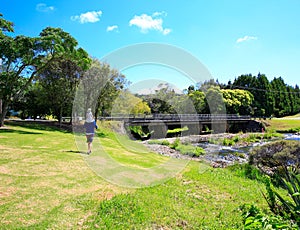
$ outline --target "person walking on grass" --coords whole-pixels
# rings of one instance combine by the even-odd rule
[[[91,154],[92,150],[92,144],[95,132],[95,129],[98,129],[96,122],[93,117],[93,115],[90,107],[87,111],[86,115],[86,119],[84,125],[86,137],[88,146],[88,150],[87,153],[88,155]]]

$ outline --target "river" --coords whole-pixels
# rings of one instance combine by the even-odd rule
[[[206,142],[201,142],[196,145],[201,147],[206,151],[205,155],[201,158],[209,162],[212,162],[213,166],[218,167],[223,167],[236,163],[246,163],[248,160],[249,154],[252,148],[263,145],[270,142],[274,141],[276,140],[272,140],[267,142],[265,141],[258,142],[250,144],[246,146],[225,146],[217,144],[213,144]],[[290,134],[285,134],[283,139],[288,140],[293,140],[300,141],[300,135]]]

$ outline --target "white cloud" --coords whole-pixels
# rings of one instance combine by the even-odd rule
[[[115,31],[113,30],[118,31],[118,26],[116,25],[112,25],[114,26],[108,26],[106,30],[108,32],[113,31]]]
[[[89,12],[83,13],[79,15],[73,16],[71,16],[71,20],[75,21],[79,21],[81,24],[88,23],[94,23],[100,20],[101,14],[102,16],[102,11],[91,11]]]
[[[52,6],[48,6],[44,3],[40,3],[36,5],[36,10],[40,12],[49,12],[54,10],[55,8]]]
[[[247,35],[241,38],[238,38],[236,41],[236,43],[239,43],[252,40],[257,40],[258,38],[253,36],[249,36]]]
[[[159,16],[166,16],[166,13],[164,12],[156,12],[151,15],[143,14],[139,16],[136,15],[129,21],[129,25],[132,26],[136,26],[140,28],[142,33],[146,33],[150,30],[155,30],[160,32],[165,35],[169,34],[171,31],[171,29],[167,28],[163,28],[163,19]]]

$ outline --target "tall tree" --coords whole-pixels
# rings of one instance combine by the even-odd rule
[[[72,115],[72,105],[78,85],[83,73],[83,70],[76,60],[69,59],[64,57],[51,63],[48,67],[44,69],[42,73],[39,76],[39,81],[44,90],[44,94],[43,94],[47,101],[53,115],[58,119],[61,125],[63,115],[68,117]],[[79,60],[80,59],[85,57],[78,56]]]
[[[112,110],[112,114],[132,114],[136,115],[141,114],[150,114],[151,110],[147,103],[140,98],[135,96],[125,89],[124,91],[121,91],[119,95],[115,101]]]
[[[226,106],[227,113],[232,114],[248,115],[252,112],[251,109],[254,97],[253,96],[249,91],[245,90],[237,89],[233,90],[229,89],[222,89],[221,91],[223,95],[223,99]]]
[[[19,98],[19,100],[13,102],[12,106],[13,110],[21,112],[20,113],[20,115],[22,119],[24,119],[28,117],[33,117],[31,118],[35,119],[39,116],[40,117],[48,115],[52,114],[51,113],[49,101],[45,94],[47,91],[43,88],[39,82],[33,82],[26,90],[24,93],[24,96]]]
[[[190,93],[188,95],[190,99],[193,103],[195,109],[198,114],[205,113],[207,113],[208,109],[207,108],[207,104],[205,98],[205,94],[201,91],[198,90],[194,91],[190,91],[189,89]]]
[[[79,56],[86,56],[79,61],[87,67],[89,62],[89,58],[85,51],[81,48],[77,48],[77,41],[68,33],[59,28],[54,28],[48,27],[43,30],[38,37],[31,38],[22,35],[14,37],[8,36],[6,32],[13,32],[13,24],[0,16],[0,57],[1,61],[0,84],[0,97],[2,100],[2,107],[0,117],[0,126],[4,126],[4,119],[8,109],[9,105],[20,97],[27,87],[31,84],[32,80],[39,76],[40,73],[54,61],[64,57],[75,58]]]
[[[223,99],[223,95],[221,91],[219,86],[213,85],[208,88],[205,92],[204,90],[206,103],[207,105],[205,113],[214,114],[224,114],[226,111],[225,105]]]
[[[272,91],[270,83],[264,74],[259,73],[257,77],[250,74],[248,75],[242,75],[237,78],[234,82],[232,86],[232,88],[242,89],[247,90],[252,93],[254,97],[253,106],[254,115],[259,116],[269,116],[273,114],[274,106],[274,100]]]
[[[127,87],[127,81],[124,75],[120,74],[117,70],[113,69],[106,63],[102,63],[97,59],[93,59],[91,66],[84,74],[83,78],[76,93],[75,102],[73,106],[73,111],[79,114],[85,114],[86,109],[91,107],[95,117],[97,119],[98,116],[106,116],[110,114],[113,106],[114,101],[117,97],[120,91],[121,90]]]
[[[175,90],[168,84],[160,83],[157,87],[154,94],[150,94],[146,95],[143,96],[144,99],[148,104],[151,109],[151,113],[156,113],[173,114],[177,113],[177,96]]]
[[[274,78],[271,82],[272,89],[274,93],[275,104],[274,115],[280,117],[285,116],[291,113],[292,110],[291,105],[290,96],[288,90],[287,92],[287,87],[284,81],[281,77],[277,78]]]
[[[257,83],[256,87],[257,91],[255,95],[255,100],[257,104],[260,109],[261,110],[257,111],[261,113],[257,115],[264,116],[270,116],[273,114],[274,110],[274,101],[273,92],[270,83],[265,75],[259,73],[256,79],[257,79],[256,83]]]

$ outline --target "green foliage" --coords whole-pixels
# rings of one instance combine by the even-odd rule
[[[297,128],[291,128],[286,131],[289,133],[296,133],[300,132],[300,127],[295,127]]]
[[[258,208],[254,205],[243,205],[241,207],[244,225],[244,229],[247,230],[269,230],[276,229],[293,230],[297,230],[298,228],[289,221],[288,220],[284,220],[282,217],[274,215],[269,215],[264,213]]]
[[[112,115],[117,114],[115,115],[122,114],[131,114],[135,115],[142,114],[148,114],[152,111],[151,110],[147,103],[142,100],[142,99],[135,96],[128,91],[121,91],[115,101],[114,99],[114,104],[112,110]]]
[[[245,205],[242,207],[243,213],[244,225],[244,229],[299,229],[300,225],[300,181],[292,168],[285,167],[284,172],[280,174],[281,184],[281,188],[283,188],[286,194],[284,194],[274,187],[269,177],[264,177],[264,181],[266,189],[266,194],[263,194],[269,206],[270,211],[274,214],[263,213],[261,210],[254,206]]]
[[[54,115],[60,122],[63,116],[67,117],[71,117],[72,112],[72,108],[75,95],[80,80],[79,76],[83,74],[83,70],[77,63],[78,60],[74,60],[62,57],[62,58],[56,61],[51,63],[46,67],[42,71],[39,76],[39,80],[38,82],[42,89],[40,91],[39,100],[43,100],[43,106],[48,107],[48,113]],[[77,58],[83,58],[82,56]]]
[[[231,90],[233,89],[222,89],[223,99],[226,106],[227,113],[231,114],[235,114],[248,115],[251,113],[250,109],[253,102],[254,97],[253,96],[250,92],[246,90],[237,89]]]
[[[7,20],[6,21],[3,17],[3,14],[0,13],[0,37],[5,35],[2,33],[5,32],[14,32],[13,23],[14,22],[11,22]]]
[[[235,173],[235,174],[244,178],[248,178],[249,179],[258,181],[263,182],[265,181],[265,175],[258,169],[254,166],[247,163],[243,164],[235,164],[231,166],[230,166],[227,168]]]
[[[180,152],[181,154],[186,155],[193,157],[198,157],[205,154],[205,150],[203,148],[186,143],[184,144],[180,143],[180,139],[178,138],[177,137],[173,143],[171,143],[167,140],[151,140],[147,143],[152,144],[158,144],[165,145]]]
[[[206,113],[208,109],[207,108],[207,104],[205,98],[205,94],[203,92],[196,90],[198,91],[191,90],[188,95],[191,101],[192,101],[197,113],[201,114],[202,113]]]
[[[270,82],[264,74],[259,73],[257,76],[247,75],[242,75],[235,79],[232,85],[228,85],[229,88],[233,87],[236,88],[245,89],[251,93],[254,97],[253,103],[250,107],[254,116],[271,116],[273,115],[281,117],[298,113],[300,108],[300,99],[299,88],[296,84],[296,87],[288,86],[281,77],[275,78]]]
[[[293,165],[298,168],[299,164],[300,154],[300,149],[299,142],[295,141],[285,140],[281,140],[270,143],[264,145],[259,147],[255,147],[251,152],[249,158],[249,162],[268,174],[273,174],[279,172],[283,168]]]
[[[289,95],[286,93],[288,93],[288,89],[284,81],[281,77],[277,78],[274,78],[271,83],[271,85],[274,91],[278,92],[274,94],[275,104],[274,116],[279,117],[285,116],[291,114],[292,110],[292,106]]]
[[[185,126],[182,128],[168,129],[167,133],[167,137],[178,137],[184,134],[184,132],[188,131],[190,129],[186,126]]]
[[[140,126],[130,126],[129,129],[132,134],[133,132],[133,136],[134,135],[139,139],[143,139],[148,138],[151,134],[151,132],[147,132]]]
[[[281,175],[282,188],[284,188],[288,195],[288,197],[283,196],[274,188],[269,180],[266,181],[267,196],[266,194],[265,197],[269,205],[270,209],[274,214],[279,215],[285,219],[291,220],[295,223],[300,227],[300,181],[295,174],[291,169],[285,168],[283,175]]]
[[[180,143],[180,139],[178,137],[171,145],[170,143],[170,147],[178,151],[182,154],[184,155],[188,155],[192,157],[199,157],[201,155],[205,154],[205,150],[203,148],[189,144],[188,143],[184,144]]]
[[[169,141],[167,140],[163,140],[151,139],[153,140],[149,140],[148,143],[149,144],[158,144],[162,145],[169,146],[171,145]]]
[[[12,23],[1,18],[0,23],[1,28],[0,39],[0,57],[2,62],[0,68],[0,97],[2,100],[2,107],[0,117],[0,126],[3,126],[4,118],[6,114],[8,106],[20,99],[26,91],[34,79],[37,79],[48,67],[56,62],[60,62],[63,60],[67,60],[73,62],[74,66],[77,66],[85,70],[89,67],[90,61],[87,53],[81,48],[77,48],[78,43],[71,35],[59,28],[54,28],[48,27],[42,30],[42,31],[38,37],[28,37],[21,35],[14,37],[9,36],[4,34],[2,31],[13,31]]]
[[[197,146],[195,146],[188,144],[178,144],[178,145],[175,149],[180,152],[180,153],[184,155],[188,155],[192,157],[199,157],[199,156],[204,154],[205,152],[206,151],[202,148]]]
[[[178,100],[179,102],[178,97],[173,89],[167,84],[159,84],[155,94],[144,95],[143,98],[147,103],[151,109],[151,113],[159,113],[174,114],[178,112],[176,109],[177,104]]]
[[[180,139],[178,138],[176,138],[170,146],[172,149],[176,149],[179,145],[180,143]]]
[[[231,146],[235,144],[235,141],[233,139],[225,138],[224,138],[222,142],[223,145],[226,146]]]
[[[205,91],[205,96],[208,106],[207,110],[208,109],[207,113],[214,114],[226,113],[226,109],[225,105],[223,101],[223,95],[221,91],[219,86],[211,86],[206,90]]]
[[[171,129],[173,130],[170,130],[170,129],[166,132],[169,134],[179,134],[180,133],[188,130],[188,127],[186,126],[182,128]]]
[[[241,136],[237,135],[232,138],[232,139],[235,143],[239,142],[241,138],[239,137]]]
[[[74,104],[73,111],[77,111],[77,114],[82,114],[84,116],[88,108],[93,108],[94,116],[96,119],[100,116],[106,116],[111,115],[114,106],[114,102],[119,96],[121,91],[126,87],[127,81],[124,75],[119,73],[119,71],[111,68],[109,64],[105,63],[101,63],[98,59],[94,58],[92,61],[91,66],[85,73],[81,80],[80,84],[76,93]],[[79,107],[78,105],[84,105]]]
[[[169,146],[170,144],[168,140],[163,140],[161,144],[164,145]]]

